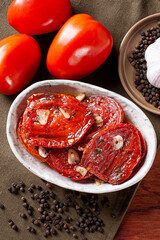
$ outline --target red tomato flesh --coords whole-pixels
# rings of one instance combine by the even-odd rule
[[[92,137],[96,132],[101,130],[107,127],[116,125],[117,124],[122,123],[124,118],[123,110],[121,106],[117,101],[112,98],[105,96],[91,96],[93,97],[86,98],[83,102],[84,105],[91,111],[93,115],[94,121],[93,125],[91,127],[79,142],[77,142],[76,147],[80,146],[81,147],[85,147],[88,142],[89,141],[90,141]],[[95,120],[99,118],[100,118],[99,122]]]
[[[17,133],[20,140],[20,141],[25,149],[33,156],[40,160],[40,161],[45,162],[46,160],[46,159],[40,156],[38,150],[38,148],[37,147],[33,145],[28,143],[25,133],[24,126],[23,128],[22,119],[23,121],[22,116],[18,124]]]
[[[132,124],[119,124],[114,126],[107,128],[97,133],[93,138],[88,144],[84,150],[82,158],[82,163],[87,170],[102,180],[109,183],[114,184],[118,184],[125,181],[131,174],[133,170],[140,160],[141,158],[141,143],[138,131]],[[116,148],[117,144],[115,141],[118,135],[123,139],[123,145],[118,149]]]
[[[76,167],[80,166],[82,167],[84,167],[80,164],[73,165],[68,163],[68,149],[64,149],[64,148],[62,149],[50,149],[50,153],[46,160],[46,161],[50,166],[51,167],[55,170],[62,175],[66,177],[68,177],[74,180],[77,180],[86,179],[93,175],[89,172],[87,172],[85,176],[83,176],[78,172],[76,171]]]
[[[93,117],[90,111],[86,108],[84,104],[75,98],[74,97],[62,94],[57,94],[43,93],[41,94],[35,94],[31,96],[28,100],[28,105],[24,113],[23,118],[23,124],[26,136],[28,143],[32,144],[36,146],[40,146],[50,148],[62,148],[71,146],[79,140],[83,136],[93,123]],[[46,121],[44,122],[43,115]]]
[[[123,122],[123,110],[121,106],[117,101],[112,98],[104,96],[93,96],[95,97],[90,97],[84,100],[83,103],[88,109],[92,111],[94,119],[99,116],[102,120],[102,124],[101,122],[100,124],[95,122],[94,125],[94,131],[101,129],[101,130],[109,126],[112,126]]]
[[[40,155],[38,151],[38,147],[28,143],[27,139],[26,138],[24,129],[22,123],[22,117],[19,122],[18,128],[17,133],[18,131],[18,136],[23,146],[30,154],[38,159],[43,162],[47,162],[48,165],[60,174],[66,177],[76,180],[86,179],[90,177],[92,174],[88,172],[84,175],[86,176],[81,175],[80,173],[76,171],[76,167],[79,166],[84,167],[79,163],[73,165],[68,163],[68,148],[58,149],[50,149],[52,148],[47,149],[48,153],[48,156],[45,158]],[[81,155],[79,154],[80,155],[79,157],[81,158]]]

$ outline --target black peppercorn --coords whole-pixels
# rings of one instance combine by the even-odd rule
[[[77,239],[78,237],[78,235],[77,234],[73,234],[73,237]]]
[[[36,185],[36,187],[40,192],[42,189],[42,187],[38,185]]]
[[[46,186],[51,189],[52,187],[52,185],[50,183],[46,183]]]
[[[40,226],[40,224],[38,220],[36,220],[32,223],[35,224],[33,225]]]
[[[26,214],[22,213],[20,213],[19,216],[24,219],[26,219],[27,218]]]
[[[29,187],[28,190],[31,194],[32,193],[34,192],[33,188]]]
[[[18,227],[14,224],[13,223],[12,228],[13,230],[18,231]]]
[[[35,184],[31,184],[31,188],[33,189],[37,188],[35,186]]]
[[[8,219],[8,223],[11,227],[14,223],[11,219]]]
[[[21,205],[25,208],[28,208],[28,204],[25,202]]]
[[[0,204],[0,209],[3,209],[4,211],[5,207],[3,204],[2,204]]]
[[[20,182],[19,184],[21,188],[22,186],[24,189],[25,185],[24,182]]]
[[[55,229],[53,228],[50,229],[51,234],[56,235],[57,233]]]
[[[25,191],[24,187],[20,187],[20,191],[22,192],[26,192]]]
[[[34,194],[34,198],[37,199],[39,198],[39,196],[36,192],[36,194]]]
[[[43,208],[41,207],[39,207],[38,210],[38,212],[42,213],[43,212]]]
[[[50,192],[50,196],[53,200],[55,198],[55,194],[52,192]]]
[[[31,210],[27,210],[28,213],[31,217],[33,214],[33,212]]]

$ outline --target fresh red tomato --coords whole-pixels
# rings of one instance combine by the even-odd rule
[[[90,16],[86,14],[78,14],[73,16],[64,24],[55,37],[52,42],[48,52],[46,61],[47,67],[49,71],[53,76],[57,78],[72,79],[78,80],[88,75],[98,68],[107,58],[111,51],[113,43],[112,37],[109,31],[100,23],[96,21]]]
[[[24,34],[16,34],[11,36],[10,36],[0,41],[0,93],[6,94],[9,95],[14,94],[18,92],[24,88],[32,79],[36,73],[39,67],[41,59],[41,52],[40,48],[38,44],[34,38],[28,35]]]
[[[37,35],[46,33],[58,30],[72,14],[70,0],[13,0],[13,1],[9,7],[8,12],[8,16],[7,14],[9,24],[18,31],[22,33],[24,33],[32,35]]]

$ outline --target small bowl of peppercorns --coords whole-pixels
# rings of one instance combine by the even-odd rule
[[[157,40],[160,36],[160,13],[157,13],[144,18],[135,24],[127,33],[123,39],[119,51],[119,60],[118,67],[120,79],[124,88],[130,97],[139,105],[145,109],[153,113],[160,115],[160,88],[156,87],[149,82],[147,75],[147,64],[145,56],[146,49]]]

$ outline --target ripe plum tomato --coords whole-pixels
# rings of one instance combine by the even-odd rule
[[[72,79],[79,80],[88,75],[94,71],[106,60],[110,53],[112,48],[113,42],[112,36],[108,30],[100,23],[96,21],[90,16],[86,14],[78,14],[71,17],[62,27],[54,38],[48,51],[46,62],[48,70],[55,78]]]
[[[17,0],[13,0],[13,1],[9,7],[7,16],[9,24],[18,31],[22,33],[24,33],[32,35],[36,35],[43,34],[58,30],[72,14],[70,0]]]
[[[6,94],[9,95],[17,93],[25,87],[32,79],[36,73],[39,67],[41,59],[41,53],[40,48],[38,44],[34,38],[28,35],[24,34],[17,34],[10,36],[0,41],[0,93]]]

